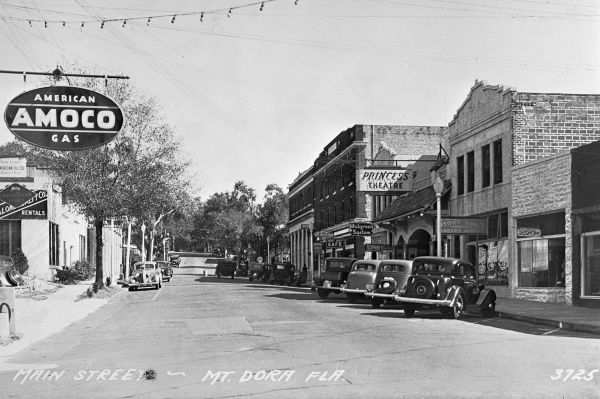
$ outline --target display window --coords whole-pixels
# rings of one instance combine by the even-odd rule
[[[519,286],[536,288],[547,287],[565,287],[565,212],[555,213],[521,218],[517,220],[517,257],[519,276]]]
[[[519,241],[517,244],[519,268],[519,287],[565,287],[565,237],[559,237],[557,238],[544,238]]]
[[[596,232],[582,234],[582,295],[589,297],[600,297],[600,231]]]

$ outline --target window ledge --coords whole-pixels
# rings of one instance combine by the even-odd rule
[[[600,295],[596,296],[581,296],[578,298],[583,299],[589,300],[587,299],[596,300],[600,300]]]

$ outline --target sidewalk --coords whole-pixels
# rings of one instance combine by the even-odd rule
[[[0,345],[0,366],[11,356],[28,346],[58,332],[69,325],[84,318],[91,313],[95,311],[110,300],[110,298],[103,299],[91,298],[75,301],[78,296],[85,292],[92,282],[82,282],[74,285],[65,285],[57,291],[50,294],[45,300],[39,300],[17,297],[15,305],[16,330],[19,339],[5,345]],[[4,342],[8,337],[8,318],[7,313],[0,313],[0,337]]]
[[[600,308],[591,308],[555,303],[546,303],[522,300],[503,298],[497,298],[496,311],[499,317],[513,319],[526,322],[551,326],[562,329],[589,333],[600,334]]]

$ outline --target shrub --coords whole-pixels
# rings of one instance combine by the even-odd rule
[[[95,268],[91,265],[89,261],[85,260],[79,260],[74,263],[73,268],[75,272],[77,280],[81,281],[84,280],[89,280],[95,276]]]
[[[86,260],[77,260],[73,265],[73,267],[66,267],[61,270],[56,270],[56,276],[57,280],[61,283],[70,284],[80,281],[91,279],[95,275],[95,270],[90,263]]]
[[[12,255],[12,259],[15,267],[19,272],[21,274],[25,274],[29,267],[27,258],[24,254],[21,248],[17,248],[13,251]]]

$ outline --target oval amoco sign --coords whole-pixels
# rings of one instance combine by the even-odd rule
[[[5,120],[8,127],[14,135],[33,145],[53,150],[80,150],[95,147],[109,142],[116,136],[123,124],[123,113],[117,104],[109,98],[101,94],[85,88],[66,86],[50,86],[36,89],[23,93],[16,97],[7,105],[5,113]]]

